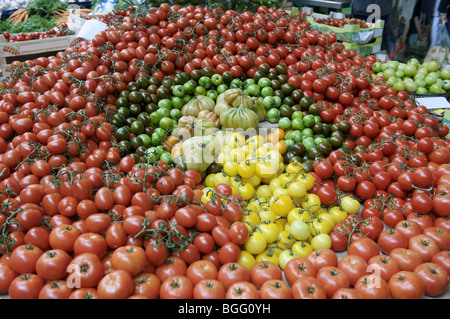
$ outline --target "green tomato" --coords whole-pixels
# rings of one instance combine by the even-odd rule
[[[291,135],[292,139],[295,143],[301,143],[303,139],[302,132],[299,130],[293,130]]]
[[[138,137],[142,140],[143,144],[144,147],[148,148],[152,146],[152,141],[150,136],[146,134],[142,133],[144,134],[139,134]]]
[[[440,65],[438,61],[432,60],[434,61],[428,61],[426,67],[429,72],[435,72],[439,70],[440,69]]]
[[[247,88],[249,85],[256,84],[256,81],[254,79],[250,78],[246,79],[243,83],[244,83],[244,88]]]
[[[271,86],[271,82],[269,78],[265,77],[263,77],[259,79],[257,84],[262,88],[266,87],[270,87]]]
[[[291,139],[285,139],[284,142],[288,149],[293,148],[291,147],[295,145],[295,141]]]
[[[405,75],[404,71],[402,70],[399,70],[395,71],[395,77],[399,78],[403,78]]]
[[[302,111],[294,111],[291,116],[292,120],[293,120],[297,118],[303,119],[304,116]]]
[[[429,93],[426,87],[418,87],[415,93],[418,94],[425,95]]]
[[[418,88],[421,87],[426,87],[426,84],[424,80],[422,79],[418,79],[416,80],[415,81],[415,82]]]
[[[211,82],[215,87],[216,85],[216,88],[223,84],[223,79],[222,75],[221,75],[217,73],[215,74],[213,74],[211,78]]]
[[[287,130],[291,128],[292,127],[292,123],[290,119],[287,117],[282,117],[278,122],[279,127],[284,130]]]
[[[218,84],[216,91],[217,89],[218,94],[222,94],[223,93],[227,90],[228,90],[228,86],[225,84],[220,84],[219,86]]]
[[[280,118],[280,113],[279,109],[275,108],[270,108],[272,109],[268,110],[266,115],[269,122],[273,124],[278,122]]]
[[[158,108],[164,108],[170,110],[172,108],[172,104],[171,100],[166,98],[167,99],[163,99],[159,100],[157,104]]]
[[[409,93],[413,93],[417,90],[417,86],[418,87],[416,82],[412,81],[413,82],[407,81],[409,82],[405,82],[405,90]]]
[[[161,155],[161,151],[156,147],[151,147],[147,149],[145,153],[145,157],[151,162],[155,162],[159,160]]]
[[[393,85],[398,82],[398,78],[396,77],[392,77],[390,78],[385,82],[391,86],[395,86]]]
[[[306,147],[304,148],[308,151],[314,147],[316,146],[314,139],[315,138],[309,137],[304,138],[306,137],[304,137],[302,141],[302,144]]]
[[[293,118],[292,123],[292,128],[295,130],[303,130],[305,126],[304,125],[303,119],[299,117],[295,117],[297,118]]]
[[[167,164],[169,164],[169,165],[173,163],[173,161],[172,156],[170,152],[164,151],[166,152],[162,152],[162,154],[160,156],[160,160],[161,160]]]
[[[171,110],[164,108],[160,108],[162,109],[157,109],[159,110],[155,111],[161,114],[161,118],[164,117],[170,117],[170,112]]]
[[[182,116],[181,111],[180,109],[173,109],[171,110],[170,111],[170,118],[172,118],[175,122],[179,122],[178,121],[181,117]]]
[[[273,96],[274,92],[273,88],[269,86],[267,87],[263,87],[261,90],[260,95],[263,97],[269,97]]]
[[[274,96],[275,100],[275,106],[276,108],[280,108],[280,107],[282,103],[282,99],[278,96]]]
[[[164,140],[164,135],[160,134],[158,134],[155,132],[151,135],[152,144],[156,149],[156,146],[161,145]]]
[[[175,97],[181,97],[185,95],[185,90],[183,86],[184,85],[179,84],[174,86],[172,92]]]
[[[207,89],[205,87],[201,86],[196,86],[195,90],[194,91],[194,95],[197,96],[202,95],[206,95],[207,91]]]
[[[216,101],[218,96],[218,92],[215,90],[208,90],[206,96],[210,98],[215,101]]]
[[[160,112],[156,111],[157,112],[154,112],[150,114],[150,118],[152,125],[156,126],[157,124],[158,126],[160,121],[162,117],[162,116]]]
[[[411,64],[406,64],[406,65],[403,72],[404,72],[405,76],[412,77],[414,77],[417,73],[417,67],[415,65]]]
[[[429,92],[433,94],[441,94],[443,90],[441,86],[437,83],[432,84],[429,88]]]
[[[235,78],[231,80],[230,85],[230,89],[231,87],[235,88],[239,88],[244,89],[244,85],[242,80]]]
[[[211,87],[212,83],[210,78],[206,76],[201,76],[199,80],[198,81],[198,85],[206,89],[207,90]]]
[[[436,77],[430,74],[426,76],[425,81],[426,85],[429,86],[430,86],[436,83],[437,79]]]
[[[166,130],[174,128],[173,127],[173,123],[174,125],[172,118],[168,117],[163,117],[159,123],[159,126],[164,129]]]
[[[193,80],[189,80],[183,84],[183,86],[185,93],[186,94],[190,95],[193,94],[197,85],[196,84]]]
[[[386,61],[386,66],[388,69],[397,70],[399,66],[400,63],[397,61],[388,61],[387,63]]]
[[[315,118],[312,114],[308,114],[303,117],[304,126],[309,128],[313,126],[316,123]]]
[[[445,91],[450,91],[450,79],[445,79],[443,82],[443,86],[442,86]]]
[[[248,93],[248,95],[253,96],[259,96],[261,90],[259,86],[256,84],[250,84],[246,89]]]
[[[416,58],[412,58],[406,62],[408,63],[406,64],[411,64],[415,66],[418,69],[420,67],[420,63],[418,59]]]
[[[266,109],[266,110],[270,110],[271,108],[275,108],[276,104],[275,97],[273,96],[267,96],[263,98],[262,103]]]
[[[393,87],[397,92],[402,91],[406,90],[405,89],[405,85],[404,82],[399,80],[400,81],[396,81],[398,82],[394,84]]]
[[[419,80],[424,80],[426,76],[425,74],[421,72],[417,72],[414,76],[413,78],[415,81],[421,79]]]
[[[181,108],[182,108],[184,104],[182,98],[177,96],[173,96],[171,100],[173,108],[181,110]]]
[[[388,68],[389,69],[386,69],[383,73],[383,77],[386,79],[390,79],[388,78],[395,77],[396,75],[396,70]]]
[[[441,70],[440,73],[441,78],[444,80],[450,79],[450,68],[445,68]]]
[[[310,128],[306,128],[301,131],[302,132],[302,136],[303,138],[308,137],[314,137],[314,133],[312,129]]]
[[[382,63],[380,62],[375,62],[372,67],[372,71],[375,73],[377,73],[381,72],[381,67]]]

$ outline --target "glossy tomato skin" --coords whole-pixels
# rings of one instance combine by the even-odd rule
[[[263,283],[259,291],[261,299],[280,299],[285,300],[292,299],[292,294],[291,289],[288,284],[281,280],[275,279],[269,279]]]
[[[318,279],[313,277],[305,276],[306,277],[301,277],[296,280],[291,287],[293,299],[327,299],[327,294],[325,289]]]
[[[185,276],[171,276],[161,283],[160,292],[160,299],[191,299],[193,295],[193,285],[191,281]]]
[[[134,289],[133,282],[133,277],[127,271],[123,270],[113,270],[113,271],[104,276],[99,282],[97,288],[98,299],[125,299],[131,295]]]
[[[193,299],[225,299],[226,294],[226,290],[224,285],[219,281],[215,279],[203,279],[198,281],[193,290]]]
[[[10,283],[8,290],[8,294],[11,299],[37,299],[40,291],[45,284],[44,280],[37,275],[33,274],[26,273],[18,276]]]
[[[416,273],[409,271],[400,271],[392,276],[388,284],[392,299],[423,299],[425,292],[425,287],[424,283],[420,277]]]
[[[441,295],[445,291],[446,291],[449,285],[450,279],[449,275],[443,267],[438,264],[431,262],[423,263],[419,265],[414,269],[414,273],[420,277],[424,284],[425,291],[425,295],[433,297]]]

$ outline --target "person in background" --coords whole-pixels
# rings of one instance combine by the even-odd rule
[[[407,35],[407,39],[408,45],[412,46],[416,45],[421,46],[427,46],[427,29],[426,24],[425,17],[422,11],[423,5],[423,0],[418,0],[414,8],[414,11],[412,15],[412,20],[410,24],[410,28]]]
[[[440,19],[439,8],[441,1],[446,1],[444,0],[429,0],[431,1],[427,1],[427,3],[426,7],[428,8],[432,8],[431,12],[429,13],[431,17],[432,21],[431,21],[430,42],[430,48],[436,46],[437,38],[439,30]]]
[[[447,25],[447,31],[448,29],[450,34],[450,24],[448,24],[447,16],[450,5],[450,0],[441,0],[438,10],[439,12],[439,19],[441,23],[446,23]]]
[[[352,12],[352,16],[355,18],[368,21],[369,16],[373,14],[373,10],[368,12],[368,7],[371,5],[378,5],[380,8],[380,19],[385,21],[385,26],[384,24],[383,32],[382,49],[387,50],[388,44],[388,39],[387,41],[388,33],[388,21],[393,9],[393,0],[353,0],[351,6]]]

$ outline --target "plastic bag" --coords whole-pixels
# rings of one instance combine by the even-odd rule
[[[424,59],[424,62],[430,61],[434,60],[439,62],[441,66],[449,64],[450,60],[449,52],[450,44],[450,38],[448,32],[446,23],[440,23],[439,27],[436,44],[435,46],[429,49]]]

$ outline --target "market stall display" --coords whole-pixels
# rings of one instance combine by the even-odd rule
[[[92,34],[92,40],[80,39],[55,54],[11,63],[9,73],[2,81],[0,104],[0,221],[0,292],[12,299],[31,298],[148,298],[214,299],[218,298],[337,299],[442,298],[448,292],[450,247],[449,202],[450,168],[449,127],[436,119],[405,90],[397,90],[375,69],[382,66],[375,56],[346,48],[334,32],[326,33],[312,27],[307,14],[260,6],[253,12],[164,3],[146,8],[132,6],[99,16],[87,16],[107,24],[106,30]]]

